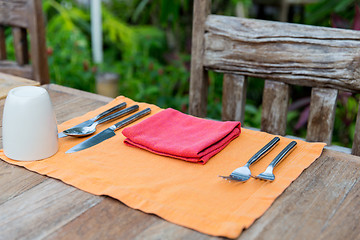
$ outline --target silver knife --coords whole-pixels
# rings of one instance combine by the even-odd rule
[[[107,110],[92,118],[73,127],[71,128],[80,127],[85,127],[90,126],[96,121],[111,113],[121,109],[125,108],[127,104],[125,103],[127,102],[123,102]],[[67,136],[65,133],[61,132],[59,133],[58,134],[58,138],[66,137]],[[68,130],[72,128],[67,129]]]
[[[115,131],[137,120],[150,113],[152,109],[148,108],[147,108],[143,110],[119,122],[111,126],[103,131],[92,137],[86,140],[75,146],[67,151],[65,152],[67,153],[71,153],[80,151],[89,148],[98,144],[114,136],[115,136]]]

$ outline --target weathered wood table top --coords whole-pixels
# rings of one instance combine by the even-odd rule
[[[168,222],[154,215],[148,214],[129,208],[117,200],[104,196],[96,196],[77,189],[58,180],[50,178],[4,162],[0,160],[0,239],[211,239],[216,238]],[[321,157],[317,160],[296,179],[261,217],[248,229],[243,232],[238,239],[360,239],[360,157],[325,149]],[[60,123],[99,107],[112,99],[52,84],[44,86],[50,94],[59,124]],[[1,123],[4,102],[4,98],[0,102],[0,115]],[[0,148],[2,148],[2,137],[0,132]]]
[[[27,79],[11,75],[2,73],[0,71],[0,99],[6,98],[7,95],[9,91],[13,88],[21,86],[38,86],[40,85],[39,82],[32,80]]]

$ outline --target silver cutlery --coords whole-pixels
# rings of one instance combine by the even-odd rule
[[[114,113],[105,117],[102,118],[94,122],[92,125],[83,127],[74,127],[70,129],[63,131],[66,135],[76,137],[82,137],[87,136],[93,134],[96,130],[97,125],[100,124],[105,123],[112,120],[125,116],[138,110],[140,106],[136,105],[134,105],[130,107]]]
[[[250,160],[243,166],[236,169],[228,176],[218,176],[228,180],[232,180],[242,182],[247,181],[251,176],[251,172],[249,168],[250,166],[263,157],[272,149],[276,146],[280,139],[279,137],[275,137],[267,144],[250,158]]]
[[[150,113],[152,109],[148,108],[147,108],[143,110],[119,122],[111,126],[103,131],[88,139],[75,146],[67,151],[66,153],[72,153],[80,151],[89,148],[98,144],[116,135],[115,131],[137,120]]]
[[[269,165],[264,172],[256,176],[254,176],[254,178],[268,181],[272,181],[275,179],[275,175],[273,174],[273,170],[281,161],[282,160],[286,158],[294,149],[297,143],[296,141],[292,141],[279,153]]]
[[[79,127],[83,127],[92,125],[94,122],[102,118],[111,113],[124,108],[126,107],[126,102],[123,102],[107,110],[92,118],[73,127],[71,128]],[[67,136],[64,132],[60,132],[59,134],[58,132],[58,138],[66,137]]]

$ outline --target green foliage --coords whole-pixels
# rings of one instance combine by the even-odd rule
[[[11,30],[10,28],[6,28],[5,32],[5,36],[7,36],[5,44],[6,44],[6,48],[7,58],[14,61],[15,59],[15,51],[13,45],[13,35],[11,34]]]
[[[354,10],[355,4],[359,4],[360,2],[359,0],[321,0],[313,4],[306,5],[306,24],[312,25],[323,26],[331,26],[331,15],[335,13],[336,14],[346,19],[353,20],[355,12]]]
[[[91,53],[89,41],[89,37],[84,33],[80,26],[84,26],[89,20],[89,15],[84,11],[71,5],[63,5],[54,0],[46,0],[43,7],[47,18],[47,42],[49,57],[50,75],[51,81],[61,85],[68,86],[79,89],[92,92],[95,90],[95,81],[93,64],[91,62]]]
[[[352,146],[352,144],[355,132],[355,128],[356,118],[359,107],[359,96],[352,96],[348,94],[348,96],[344,95],[344,93],[340,93],[339,100],[337,103],[335,123],[334,124],[334,136],[333,143],[339,145],[350,147]]]

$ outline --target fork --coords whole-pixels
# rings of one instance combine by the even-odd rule
[[[292,141],[279,153],[269,165],[264,172],[256,176],[253,176],[254,178],[262,180],[271,181],[275,180],[275,175],[273,174],[273,170],[281,161],[282,160],[291,153],[294,149],[297,143],[296,141]]]
[[[250,178],[251,174],[249,167],[258,160],[265,156],[270,150],[274,148],[279,141],[280,139],[279,137],[275,137],[267,144],[250,158],[250,160],[243,166],[236,169],[228,176],[218,176],[228,180],[232,180],[241,182],[245,182],[246,181]]]

